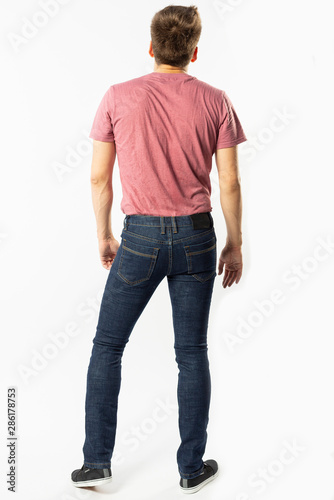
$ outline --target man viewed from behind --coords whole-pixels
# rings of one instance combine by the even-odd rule
[[[188,74],[189,62],[196,62],[202,22],[196,7],[170,5],[155,14],[152,20],[149,53],[154,59],[154,72],[110,86],[104,95],[96,113],[90,135],[94,142],[91,178],[93,204],[97,225],[97,234],[101,263],[109,272],[102,300],[87,376],[84,464],[73,472],[71,478],[74,486],[91,486],[112,480],[111,461],[115,442],[118,399],[121,381],[121,359],[133,328],[160,282],[167,277],[172,311],[176,359],[179,370],[177,394],[179,409],[179,428],[181,443],[177,453],[177,459],[181,491],[193,494],[217,476],[218,464],[214,459],[202,461],[206,446],[211,388],[207,342],[208,321],[217,263],[216,234],[212,215],[210,175],[214,153],[219,176],[220,201],[227,227],[227,239],[218,262],[218,275],[224,271],[223,288],[239,282],[242,272],[242,240],[241,221],[242,205],[237,153],[237,144],[247,140],[234,108],[226,93]],[[111,229],[112,175],[117,152],[122,190],[121,210],[125,214],[120,246]]]

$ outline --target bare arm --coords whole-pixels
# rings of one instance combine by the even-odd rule
[[[227,232],[226,245],[221,254],[219,261],[218,275],[222,274],[225,264],[225,273],[223,283],[223,287],[231,286],[234,281],[238,283],[241,277],[242,271],[242,257],[241,253],[242,239],[242,207],[241,180],[238,165],[237,146],[226,148],[216,150],[215,157],[219,176],[220,196],[220,201],[226,224]]]
[[[91,170],[91,189],[93,206],[97,225],[97,233],[98,239],[104,239],[113,238],[111,223],[111,210],[113,198],[112,179],[113,169],[116,155],[115,142],[104,142],[93,140],[93,154]]]
[[[220,194],[220,201],[225,219],[227,230],[227,239],[226,243],[232,246],[242,246],[242,209],[241,180],[238,165],[237,146],[228,148],[218,149],[215,154],[219,178]]]
[[[116,154],[116,149],[115,142],[105,142],[93,140],[93,156],[91,170],[91,175],[90,179],[91,183],[92,200],[97,226],[97,233],[100,257],[101,262],[104,268],[110,269],[119,247],[118,241],[113,236],[111,224],[111,210],[113,199],[112,177]]]

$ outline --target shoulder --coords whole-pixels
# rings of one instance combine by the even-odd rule
[[[210,94],[218,99],[222,99],[223,96],[225,92],[221,89],[206,82],[202,80],[195,78],[194,77],[194,81],[197,86],[205,92],[209,93]]]
[[[134,88],[139,86],[145,83],[146,75],[145,75],[138,77],[124,81],[118,82],[111,85],[110,89],[115,90],[125,90]]]

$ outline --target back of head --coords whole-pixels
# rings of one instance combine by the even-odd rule
[[[192,57],[200,37],[202,28],[200,15],[196,6],[188,6],[190,7],[169,5],[155,14],[151,22],[151,32],[152,46],[155,59],[157,65],[164,64],[185,68],[189,63]]]

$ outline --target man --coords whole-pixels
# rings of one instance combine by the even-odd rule
[[[207,348],[207,331],[212,292],[216,275],[217,254],[215,233],[210,202],[211,186],[209,177],[214,152],[219,175],[220,200],[227,227],[227,240],[219,258],[218,275],[225,271],[222,284],[224,288],[240,281],[242,270],[241,196],[236,145],[247,140],[232,104],[226,93],[188,74],[189,61],[196,62],[201,31],[201,21],[197,8],[171,5],[156,13],[152,20],[149,53],[155,59],[153,72],[138,78],[113,85],[106,92],[96,113],[90,136],[94,141],[91,177],[92,195],[101,263],[109,272],[102,300],[87,376],[84,465],[72,473],[72,483],[78,487],[97,485],[112,480],[111,461],[115,440],[118,397],[121,380],[121,361],[124,349],[134,326],[160,282],[167,277],[172,308],[176,359],[179,370],[178,383],[179,427],[181,443],[177,453],[177,459],[181,490],[186,493],[194,493],[218,475],[218,463],[212,459],[204,462],[202,458],[206,447],[211,385]],[[111,229],[112,175],[117,150],[123,195],[121,209],[125,215],[120,246]]]

